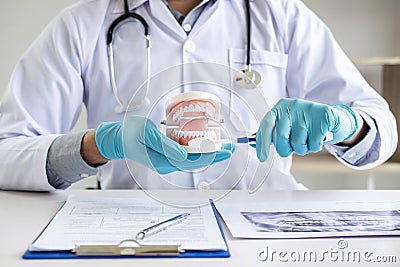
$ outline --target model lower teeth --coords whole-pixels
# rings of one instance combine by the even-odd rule
[[[188,145],[190,140],[198,138],[206,138],[210,140],[220,140],[220,101],[218,97],[210,93],[195,91],[191,91],[177,95],[168,100],[166,106],[166,135],[185,147],[189,153],[203,153],[212,152],[221,149],[221,145],[214,146],[204,150],[200,150],[199,147],[192,147]]]

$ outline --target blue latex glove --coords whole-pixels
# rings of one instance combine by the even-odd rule
[[[96,130],[95,138],[97,146],[102,156],[108,159],[119,159],[126,158],[142,164],[161,174],[172,173],[170,172],[185,170],[192,170],[205,167],[220,161],[228,159],[232,154],[234,150],[234,146],[226,146],[221,150],[215,153],[197,154],[188,154],[183,147],[160,132],[151,120],[143,117],[133,116],[127,118],[122,122],[109,122],[101,123]]]
[[[258,159],[262,162],[267,161],[270,144],[274,144],[279,155],[283,157],[287,157],[293,152],[303,156],[309,152],[317,152],[321,150],[324,143],[324,136],[331,131],[333,135],[333,139],[324,144],[335,144],[350,139],[356,132],[358,128],[357,118],[355,113],[350,107],[341,104],[337,105],[328,105],[297,99],[281,99],[265,116],[262,120],[258,131],[256,135],[256,147]]]

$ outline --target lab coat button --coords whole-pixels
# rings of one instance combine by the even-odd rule
[[[202,190],[206,190],[210,189],[210,185],[209,183],[205,181],[202,181],[198,183],[197,188],[197,189]]]
[[[189,24],[185,24],[184,23],[183,28],[185,32],[190,32],[192,28],[193,27]]]
[[[196,47],[194,42],[190,40],[186,42],[184,46],[184,48],[187,52],[191,52],[190,53],[195,51]]]

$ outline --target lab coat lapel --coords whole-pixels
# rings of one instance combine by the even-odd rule
[[[134,8],[135,9],[141,5],[148,1],[149,0],[128,0],[128,2],[129,10],[134,12]],[[125,12],[124,7],[124,1],[122,0],[117,0],[113,9],[113,13],[121,13],[121,14]]]
[[[149,0],[150,7],[150,11],[153,17],[157,24],[161,24],[165,26],[168,30],[168,32],[174,34],[178,37],[183,40],[186,39],[187,35],[186,34],[182,28],[176,20],[173,15],[164,3],[160,0]]]
[[[202,27],[207,27],[209,23],[218,23],[218,21],[213,18],[213,17],[217,16],[217,12],[222,10],[218,10],[218,6],[220,5],[221,1],[217,1],[211,5],[209,3],[205,4],[207,5],[200,16],[199,17],[195,25],[190,33],[190,36],[194,36]]]

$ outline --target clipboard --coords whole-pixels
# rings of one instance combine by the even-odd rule
[[[179,258],[225,258],[230,257],[230,252],[222,226],[215,206],[212,200],[210,198],[210,204],[216,220],[219,230],[227,249],[223,250],[208,251],[188,250],[183,251],[176,245],[141,245],[139,242],[139,247],[120,246],[125,242],[130,241],[138,242],[134,240],[123,240],[118,244],[110,246],[83,246],[77,247],[73,250],[59,251],[30,251],[29,247],[22,256],[23,259],[75,259],[120,258],[168,258],[172,257]],[[49,223],[42,231],[35,240],[43,233],[51,221]],[[80,251],[84,253],[79,253]]]

